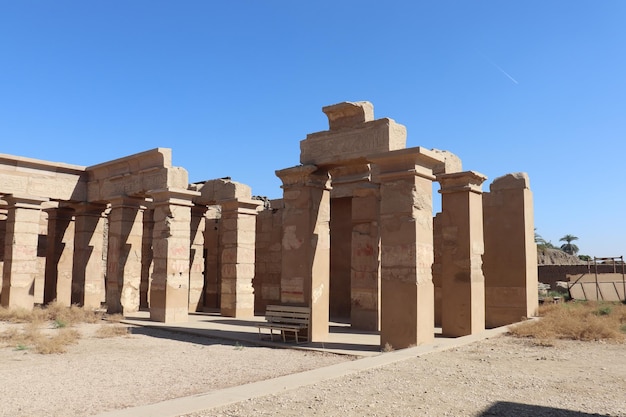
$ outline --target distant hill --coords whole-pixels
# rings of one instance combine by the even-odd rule
[[[584,265],[588,262],[579,259],[577,256],[570,255],[558,249],[543,248],[537,250],[538,261],[538,265]]]

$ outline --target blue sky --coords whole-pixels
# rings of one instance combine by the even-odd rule
[[[626,115],[626,1],[326,1],[305,2],[291,1],[28,1],[0,0],[0,152],[79,165],[91,165],[157,147],[173,148],[174,165],[187,168],[191,182],[227,176],[251,186],[254,194],[281,197],[280,183],[273,171],[299,164],[299,142],[309,133],[328,129],[321,107],[343,101],[371,100],[377,118],[390,117],[408,128],[408,146],[446,149],[461,157],[465,169],[483,172],[491,180],[508,172],[527,171],[534,195],[536,231],[556,245],[563,234],[576,234],[581,253],[596,256],[626,255],[625,193]]]

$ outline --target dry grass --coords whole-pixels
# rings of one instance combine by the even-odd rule
[[[109,325],[98,328],[95,333],[95,337],[100,338],[108,338],[122,336],[126,336],[130,333],[128,327],[125,326]]]
[[[44,307],[37,307],[32,310],[0,308],[0,321],[16,324],[0,334],[0,344],[12,347],[18,350],[32,350],[37,353],[48,354],[65,352],[69,345],[77,343],[81,336],[80,332],[70,327],[82,323],[100,323],[105,318],[104,313],[91,310],[86,310],[77,306],[66,307],[54,302]],[[128,334],[128,328],[106,324],[97,330],[96,337],[114,337]],[[122,315],[115,315],[112,319],[106,318],[110,321],[118,322],[122,319]]]
[[[57,327],[64,327],[79,323],[95,323],[103,319],[103,313],[91,310],[86,310],[75,305],[68,308],[60,304],[55,301],[42,308],[38,306],[31,310],[21,309],[8,309],[0,306],[0,321],[15,323],[25,323],[53,321],[62,324]]]
[[[542,345],[550,346],[555,339],[565,339],[587,341],[606,341],[622,343],[626,340],[626,305],[618,303],[573,302],[547,305],[540,307],[539,312],[540,320],[532,320],[510,327],[510,333],[515,336],[536,338]]]

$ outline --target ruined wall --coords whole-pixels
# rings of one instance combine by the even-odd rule
[[[538,281],[545,284],[550,284],[551,288],[555,290],[557,281],[568,281],[567,275],[573,275],[594,274],[595,269],[593,266],[583,265],[538,265]],[[598,272],[607,274],[615,272],[613,265],[598,265]],[[621,272],[621,266],[617,265],[618,272]]]
[[[282,217],[283,201],[280,199],[270,201],[270,208],[266,208],[257,215],[256,226],[255,276],[253,280],[253,284],[255,299],[255,314],[260,315],[264,315],[267,304],[280,304],[280,296],[282,253]]]

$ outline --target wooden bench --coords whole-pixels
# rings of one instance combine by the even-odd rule
[[[279,330],[282,336],[283,342],[286,342],[286,333],[293,333],[296,343],[300,342],[299,336],[302,331],[306,330],[306,341],[308,341],[308,331],[311,311],[309,307],[302,307],[279,305],[267,305],[265,314],[266,322],[257,324],[259,331],[259,339],[262,336],[261,329],[265,328],[270,330],[270,338],[273,342],[273,330]]]

